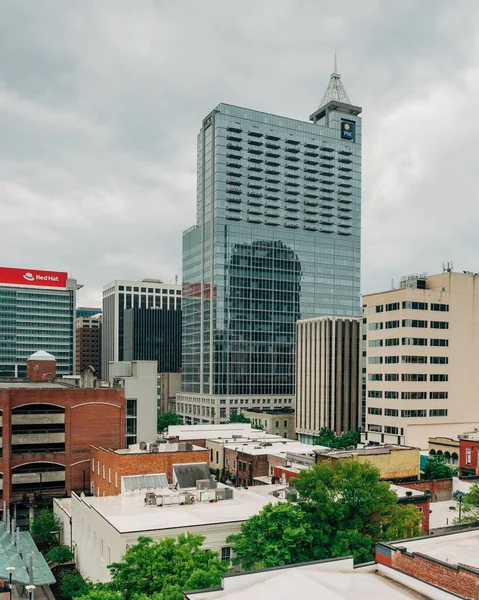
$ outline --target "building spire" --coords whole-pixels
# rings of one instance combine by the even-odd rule
[[[337,54],[335,50],[334,57],[334,73],[336,74],[338,73],[337,66]]]
[[[334,100],[335,101],[350,105],[351,103],[344,87],[341,81],[340,75],[337,71],[337,56],[335,51],[334,60],[334,70],[330,77],[330,81],[324,94],[320,104],[320,108],[325,105],[329,102]]]

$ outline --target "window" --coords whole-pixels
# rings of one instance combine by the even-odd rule
[[[213,462],[214,458],[214,450],[212,449],[210,449],[210,461]]]
[[[383,377],[383,375],[374,373],[375,374],[369,374],[368,377],[369,381],[382,381]]]
[[[429,358],[429,362],[433,365],[445,365],[449,364],[449,358],[446,356],[430,356]]]
[[[423,310],[427,310],[428,306],[427,303],[422,302],[404,301],[402,303],[402,308],[405,309]]]
[[[219,464],[219,453],[220,452],[216,451],[216,463]]]
[[[107,564],[111,564],[111,548],[109,545],[107,548]]]
[[[385,381],[398,381],[399,379],[399,375],[397,374],[385,374]]]
[[[390,338],[385,340],[385,345],[388,346],[395,346],[399,345],[399,338]]]
[[[446,321],[431,321],[431,329],[449,329],[449,323]]]
[[[369,330],[382,330],[383,328],[383,323],[381,322],[377,322],[375,323],[369,323]]]
[[[386,304],[386,311],[391,311],[398,310],[400,305],[399,306],[399,302],[394,302],[396,303],[392,303]]]
[[[405,399],[409,400],[411,399],[415,400],[420,399],[427,399],[427,392],[401,392],[401,399]]]
[[[384,428],[384,432],[387,434],[393,434],[397,435],[398,433],[398,427],[390,426],[385,426]]]
[[[385,416],[396,417],[398,417],[399,413],[398,409],[392,409],[386,408],[384,411]]]
[[[386,356],[384,362],[387,364],[394,364],[399,363],[399,357],[397,356]]]
[[[101,462],[97,461],[97,474],[99,477],[100,473],[100,463]]]
[[[108,481],[111,485],[111,469],[109,466],[108,471]]]
[[[118,474],[116,471],[114,475],[115,488],[118,488]]]
[[[103,560],[104,548],[104,543],[102,538],[100,538],[100,556],[101,560]]]
[[[233,459],[233,470],[236,470],[236,461],[237,460]]]
[[[104,480],[106,477],[106,469],[104,464],[103,463],[102,470],[102,476]]]
[[[430,392],[429,396],[431,400],[432,399],[447,399],[448,397],[448,392],[442,391],[437,391],[435,392]]]
[[[369,390],[368,393],[368,397],[371,398],[382,398],[382,391],[374,390]]]
[[[377,415],[382,415],[382,410],[381,408],[373,407],[369,407],[368,410],[368,414]]]
[[[449,340],[445,339],[431,339],[430,341],[430,345],[432,346],[436,346],[447,347],[449,344]]]
[[[225,562],[230,562],[231,558],[231,547],[222,547],[221,550],[221,560]]]
[[[95,470],[95,460],[93,457],[91,462],[92,464],[92,472],[96,471]]]
[[[401,375],[401,379],[402,381],[411,382],[422,382],[427,381],[427,374],[417,374],[413,373],[415,374],[403,374]]]
[[[388,399],[398,399],[398,392],[396,391],[385,391],[384,394],[385,398]]]
[[[137,399],[127,399],[126,416],[126,446],[133,444],[137,442]]]
[[[426,416],[427,411],[424,409],[412,409],[410,410],[401,410],[401,417],[409,418],[426,417],[427,415]]]
[[[387,329],[396,328],[400,326],[400,324],[399,320],[393,320],[391,321],[387,321],[385,324],[385,328]]]
[[[423,320],[403,319],[402,322],[402,326],[404,327],[423,328],[427,328],[427,321]]]
[[[279,421],[278,419],[275,423],[275,427],[278,428],[279,428]]]
[[[471,460],[472,450],[468,448],[467,450],[466,448],[466,464],[469,465],[471,464]]]
[[[403,363],[412,364],[426,364],[427,362],[427,357],[425,356],[416,356],[404,355],[400,358],[402,358],[401,362]]]
[[[402,338],[402,345],[427,346],[427,338],[419,338],[405,337],[407,338]]]
[[[368,363],[371,364],[382,364],[383,362],[383,357],[369,357],[368,359]]]
[[[449,305],[447,304],[443,304],[431,303],[430,311],[444,312],[448,312],[449,310]]]
[[[447,382],[448,380],[448,374],[431,374],[430,377],[430,381],[433,382]]]
[[[371,347],[381,347],[383,344],[383,340],[379,339],[380,340],[369,340],[368,344],[370,348]]]
[[[381,425],[373,424],[368,424],[368,430],[372,432],[382,432],[382,427]]]
[[[284,420],[284,425],[283,425],[286,429],[288,425],[288,421],[286,420]]]
[[[443,417],[448,415],[448,410],[446,409],[430,409],[429,412],[429,416],[432,417]]]

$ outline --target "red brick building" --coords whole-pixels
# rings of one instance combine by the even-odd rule
[[[105,388],[86,389],[74,387],[55,381],[55,358],[41,351],[32,355],[27,364],[28,380],[0,380],[0,433],[1,437],[0,474],[1,492],[7,504],[29,501],[36,495],[42,499],[67,494],[74,490],[81,491],[90,487],[90,446],[103,444],[115,448],[123,448],[125,436],[125,400],[123,390]]]
[[[87,367],[92,366],[95,370],[98,377],[100,376],[101,364],[101,340],[102,326],[101,317],[97,318],[93,317],[77,317],[76,322],[75,340],[76,346],[76,373],[80,375]]]
[[[479,466],[478,462],[479,452],[479,432],[477,433],[469,433],[459,436],[459,475],[463,477],[474,476],[479,475]]]
[[[139,445],[132,446],[128,449],[115,450],[92,446],[91,453],[90,475],[91,479],[91,490],[95,495],[102,496],[119,495],[122,490],[122,477],[149,474],[166,474],[169,483],[173,485],[173,466],[179,464],[208,463],[210,454],[209,450],[186,442],[179,443],[153,444],[147,444],[145,449],[135,448]]]

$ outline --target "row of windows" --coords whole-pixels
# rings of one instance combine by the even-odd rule
[[[141,287],[143,288],[128,286],[119,286],[119,291],[133,292],[137,292],[153,294],[153,293],[165,295],[167,294],[171,295],[175,295],[175,290],[171,289],[170,290],[164,289],[160,290],[160,289],[147,288]],[[176,290],[176,295],[181,295],[181,290]]]
[[[383,322],[379,322],[369,323],[369,330],[377,330],[397,328],[401,326],[403,327],[422,328],[428,328],[428,320],[402,319],[404,320],[395,320]],[[449,323],[444,321],[430,321],[429,327],[433,329],[449,329]]]
[[[426,416],[426,409],[412,409],[408,410],[401,410],[401,417],[421,417]],[[448,409],[429,409],[429,417],[440,417],[448,415]],[[383,409],[378,407],[368,407],[368,414],[373,415],[383,415]],[[399,417],[399,409],[384,409],[384,416]]]
[[[401,381],[408,382],[424,382],[428,381],[428,377],[427,374],[419,374],[413,373],[411,374],[401,374]],[[434,382],[448,382],[448,374],[430,374],[429,377],[429,381]],[[368,374],[369,381],[383,381],[383,374],[379,373]],[[397,378],[393,379],[389,378],[384,380],[391,381],[398,381],[399,379],[397,374],[395,374]]]
[[[382,339],[373,339],[368,342],[369,347],[383,347],[383,345],[387,347],[403,345],[424,346],[428,345],[428,338],[402,337],[404,338],[388,338],[384,340]],[[430,340],[431,344],[436,346],[440,344],[433,344],[432,341],[449,341],[447,340]]]
[[[428,303],[424,302],[410,301],[403,301],[402,303],[396,302],[387,304],[384,306],[380,305],[369,307],[369,313],[379,313],[384,312],[384,307],[386,311],[392,311],[399,310],[401,306],[403,310],[404,309],[423,310],[428,310]],[[449,304],[431,303],[430,308],[431,311],[444,312],[449,312]]]
[[[380,356],[370,357],[368,359],[368,364],[396,364],[400,363],[407,364],[428,364],[428,356],[406,355],[401,356],[388,356],[384,357]],[[447,357],[430,357],[430,364],[447,364],[448,360]]]
[[[402,391],[401,394],[401,399],[408,400],[427,399],[428,395],[428,391]],[[429,399],[448,399],[448,391],[433,391],[429,393]],[[383,399],[383,390],[368,390],[368,398]],[[392,391],[385,391],[385,398],[394,399],[398,399],[398,392]]]

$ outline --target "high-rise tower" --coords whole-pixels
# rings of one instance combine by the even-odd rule
[[[295,326],[297,319],[325,315],[360,316],[361,108],[349,102],[339,75],[334,72],[319,107],[310,117],[311,123],[220,103],[204,120],[198,138],[197,224],[183,234],[183,300],[182,391],[177,398],[177,410],[187,423],[220,422],[246,407],[291,406],[294,393],[294,358]]]

